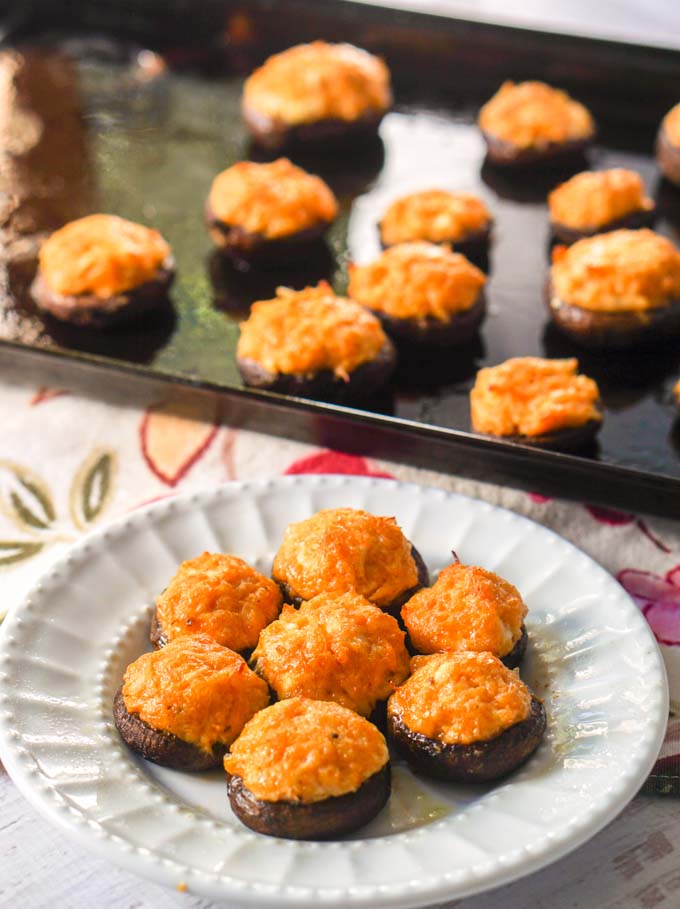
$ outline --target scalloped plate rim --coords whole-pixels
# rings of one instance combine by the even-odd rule
[[[246,884],[197,871],[198,881],[192,876],[188,886],[191,893],[214,898],[231,898],[233,906],[264,906],[309,907],[318,899],[330,906],[378,906],[403,909],[476,894],[516,880],[557,861],[590,839],[613,819],[634,796],[652,768],[664,737],[668,708],[668,690],[663,660],[652,634],[631,598],[597,562],[557,533],[520,514],[472,497],[428,486],[388,479],[337,474],[283,476],[225,483],[217,487],[178,494],[145,505],[106,524],[79,540],[35,582],[24,599],[24,605],[40,594],[50,578],[69,570],[70,563],[83,551],[119,533],[128,525],[159,517],[177,508],[204,507],[220,496],[237,496],[239,492],[280,487],[293,489],[299,486],[317,488],[331,482],[362,487],[389,486],[442,500],[455,500],[490,516],[513,521],[561,543],[591,563],[591,567],[617,589],[620,600],[627,602],[633,615],[639,618],[637,631],[654,644],[660,699],[645,753],[639,759],[635,774],[628,772],[616,798],[610,798],[590,822],[548,848],[505,866],[496,861],[495,873],[474,872],[464,885],[448,882],[441,876],[434,881],[424,881],[361,885],[337,893],[326,888],[251,882]],[[16,785],[33,807],[87,850],[92,851],[128,870],[171,887],[186,882],[183,866],[149,852],[142,854],[124,838],[96,827],[96,838],[88,821],[78,813],[75,820],[49,797],[58,795],[54,789],[36,785],[26,765],[23,746],[17,746],[18,734],[7,726],[8,711],[0,709],[0,758]],[[4,666],[10,659],[9,646],[15,626],[22,624],[22,604],[11,611],[0,630],[0,676],[7,682]],[[12,698],[3,692],[0,705]],[[368,844],[377,840],[358,841]]]

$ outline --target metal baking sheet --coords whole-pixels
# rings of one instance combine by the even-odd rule
[[[123,10],[93,36],[93,9],[87,5],[58,35],[37,17],[22,24],[22,90],[0,100],[11,113],[8,140],[20,148],[10,175],[23,195],[24,215],[38,232],[91,209],[111,212],[158,227],[173,246],[179,271],[169,307],[138,325],[95,334],[41,319],[26,292],[35,267],[29,231],[10,237],[13,251],[0,297],[0,341],[15,351],[38,350],[78,363],[191,386],[226,398],[226,419],[258,428],[403,459],[546,492],[667,514],[680,514],[680,429],[670,389],[680,375],[680,344],[649,351],[596,354],[581,350],[551,327],[543,300],[549,248],[545,194],[567,174],[553,172],[517,177],[484,166],[484,148],[474,122],[479,105],[505,77],[535,76],[569,88],[596,111],[599,140],[589,159],[592,167],[624,166],[639,170],[661,210],[658,230],[680,243],[680,192],[660,180],[651,152],[659,117],[675,100],[673,84],[680,84],[680,54],[551,36],[336,3],[259,3],[217,8],[208,3],[199,22],[186,11],[184,36],[154,32],[154,4],[148,2],[132,33]],[[253,300],[271,296],[278,284],[301,287],[325,277],[342,293],[349,261],[368,261],[379,252],[376,223],[387,203],[407,191],[436,186],[479,193],[488,203],[496,222],[489,266],[489,314],[478,339],[463,348],[402,358],[392,390],[360,411],[242,390],[234,358],[239,323]],[[298,162],[327,179],[342,201],[342,212],[329,234],[328,255],[295,272],[240,272],[223,263],[214,251],[202,221],[202,206],[214,174],[240,159],[257,156],[238,117],[243,73],[274,49],[316,36],[347,39],[384,53],[395,74],[396,106],[382,124],[379,140],[346,156],[297,155]],[[599,382],[606,415],[598,445],[578,456],[536,451],[501,441],[480,440],[469,434],[468,394],[477,369],[517,355],[578,356],[582,370]],[[45,131],[25,154],[20,149],[27,110]],[[222,23],[209,40],[201,40],[210,11]],[[61,186],[44,189],[56,173]],[[276,10],[289,12],[277,28]],[[624,79],[620,67],[623,51],[628,64]]]

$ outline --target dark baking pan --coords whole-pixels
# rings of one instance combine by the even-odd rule
[[[595,354],[579,350],[549,327],[542,298],[548,260],[547,191],[564,176],[558,173],[519,179],[483,167],[483,147],[473,122],[478,108],[504,78],[539,78],[564,87],[592,107],[600,128],[591,166],[625,165],[639,170],[661,206],[660,230],[679,242],[680,193],[659,180],[651,152],[659,119],[678,99],[680,53],[435,17],[350,3],[307,0],[181,3],[138,0],[133,3],[23,4],[3,21],[7,46],[22,50],[3,54],[2,67],[15,67],[13,80],[1,79],[10,165],[0,172],[1,227],[6,255],[0,304],[0,338],[8,354],[47,355],[73,365],[87,387],[87,369],[107,370],[134,389],[141,383],[180,384],[223,398],[225,419],[232,424],[557,495],[672,516],[680,516],[680,429],[671,399],[671,385],[680,375],[680,345],[626,354]],[[369,259],[379,250],[375,224],[386,202],[407,189],[439,185],[479,192],[494,212],[497,227],[490,257],[489,316],[476,343],[432,357],[415,354],[403,358],[391,393],[359,410],[243,390],[233,358],[239,323],[253,300],[271,295],[277,284],[301,286],[327,276],[340,292],[345,288],[347,261]],[[243,273],[224,266],[214,254],[202,221],[203,202],[214,174],[242,157],[255,155],[238,117],[242,76],[272,51],[316,37],[352,41],[385,56],[394,74],[396,107],[383,123],[380,141],[341,157],[302,155],[299,162],[326,177],[342,200],[342,215],[330,234],[329,252],[299,272]],[[42,320],[26,295],[41,234],[91,209],[108,211],[158,226],[174,247],[179,273],[170,304],[155,317],[130,328],[97,334]],[[581,455],[565,455],[482,438],[469,433],[468,392],[478,367],[524,354],[579,357],[582,370],[595,377],[602,389],[606,420],[598,445]]]

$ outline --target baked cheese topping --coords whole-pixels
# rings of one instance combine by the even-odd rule
[[[636,212],[654,209],[654,201],[645,196],[644,184],[640,175],[633,171],[622,168],[614,168],[606,171],[589,171],[578,174],[559,186],[549,194],[548,201],[551,219],[555,223],[577,230],[596,230]]]
[[[258,800],[312,803],[354,792],[388,763],[389,756],[385,739],[375,726],[352,711],[333,703],[296,697],[273,704],[250,720],[224,760],[225,771],[241,778],[247,788]]]
[[[578,362],[575,358],[563,359],[544,359],[536,357],[511,358],[498,366],[481,369],[477,374],[475,384],[470,394],[472,427],[478,432],[499,436],[539,436],[572,427],[580,426],[592,420],[601,420],[602,416],[598,406],[599,392],[596,382],[587,376],[577,374]]]
[[[382,60],[364,50],[345,43],[337,44],[316,41],[296,46],[272,56],[247,79],[244,88],[243,107],[263,115],[293,125],[328,119],[353,121],[367,114],[384,113],[392,104],[389,69]]]
[[[496,737],[510,727],[527,719],[531,709],[531,695],[516,671],[509,670],[493,654],[461,651],[414,657],[412,661],[412,675],[388,700],[388,715],[398,717],[410,730],[446,744],[463,745],[486,741]]]
[[[486,279],[482,271],[460,254],[452,252],[447,248],[424,242],[403,243],[388,249],[370,264],[350,266],[349,292],[351,297],[371,309],[396,318],[420,320],[431,318],[446,322],[455,314],[470,309],[478,300]]]
[[[334,220],[338,211],[338,205],[333,193],[323,180],[294,165],[285,157],[270,163],[240,162],[220,173],[213,181],[208,202],[213,215],[229,227],[238,226],[251,233],[273,239],[293,235]]]
[[[280,618],[263,630],[253,656],[257,670],[266,680],[281,700],[297,696],[334,701],[365,716],[369,715],[378,701],[386,699],[409,674],[409,658],[404,643],[404,634],[393,617],[374,606],[356,592],[339,595],[322,594],[304,603],[297,609],[289,605],[284,606]]]
[[[235,651],[255,647],[261,630],[278,616],[282,602],[281,591],[277,584],[257,571],[240,558],[226,554],[213,554],[206,552],[199,557],[183,562],[174,576],[156,602],[157,619],[168,641],[185,634],[205,634],[220,644]]]
[[[664,306],[674,299],[680,298],[680,252],[670,240],[648,229],[635,230],[619,230],[580,240],[568,248],[558,246],[553,249],[552,283],[556,297],[565,302],[589,310],[600,312],[640,312]]]
[[[415,649],[422,653],[433,653],[441,651],[490,651],[501,658],[509,653],[520,639],[527,609],[517,589],[501,577],[480,567],[464,565],[457,563],[443,569],[432,587],[420,590],[402,607],[401,615]]]
[[[328,284],[322,282],[316,287],[309,287],[301,291],[278,287],[276,299],[255,302],[251,308],[249,318],[240,325],[240,336],[237,347],[237,357],[255,361],[271,373],[312,375],[322,370],[331,370],[338,376],[348,380],[350,373],[363,363],[374,359],[387,343],[387,338],[378,319],[353,300],[336,296]]]
[[[322,593],[336,594],[354,590],[377,606],[388,607],[399,595],[418,584],[418,571],[411,552],[411,546],[393,517],[375,516],[359,509],[339,508],[320,511],[311,518],[288,525],[273,564],[273,577],[288,584],[294,594],[306,600]]]
[[[42,246],[39,257],[39,270],[44,281],[54,293],[65,296],[91,294],[104,299],[134,288],[154,278],[171,253],[170,247],[158,231],[113,215],[95,214],[70,222],[51,235]]]
[[[665,116],[663,120],[663,128],[667,137],[672,144],[680,147],[680,103],[672,108]]]
[[[387,208],[380,222],[381,241],[387,246],[408,242],[422,240],[434,243],[450,242],[454,244],[488,228],[491,222],[491,214],[482,200],[471,194],[434,189],[414,193],[398,199]]]
[[[494,138],[523,149],[586,139],[594,133],[594,123],[591,115],[585,106],[573,99],[565,92],[538,81],[530,81],[518,83],[506,80],[497,92],[481,109],[478,121],[481,130]]]
[[[127,710],[157,730],[167,732],[208,752],[217,744],[229,745],[237,738],[246,722],[270,702],[267,684],[249,669],[242,657],[204,635],[178,637],[160,650],[142,655],[126,668],[122,692]]]

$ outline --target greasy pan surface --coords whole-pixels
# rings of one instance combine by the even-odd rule
[[[598,442],[581,454],[578,461],[631,468],[668,479],[664,490],[680,505],[680,439],[670,389],[680,374],[680,344],[648,351],[598,353],[580,348],[552,327],[543,301],[550,238],[545,193],[575,170],[518,174],[483,166],[484,144],[473,123],[479,104],[500,82],[493,71],[485,84],[470,83],[469,97],[460,98],[460,90],[415,81],[400,70],[396,82],[396,108],[382,123],[379,140],[337,158],[291,152],[295,161],[327,179],[341,200],[341,215],[328,234],[328,242],[298,271],[240,272],[220,261],[203,223],[203,205],[214,174],[242,158],[264,154],[253,149],[238,116],[242,76],[226,74],[225,60],[208,68],[198,51],[168,51],[165,68],[140,61],[123,42],[100,46],[81,40],[68,60],[46,43],[25,61],[27,67],[48,65],[63,76],[61,89],[75,112],[61,136],[80,163],[61,221],[95,209],[111,212],[158,227],[172,245],[178,272],[169,303],[154,316],[108,333],[78,329],[40,317],[26,292],[34,271],[30,255],[16,258],[0,290],[0,340],[59,352],[65,359],[94,354],[118,365],[139,364],[149,373],[237,392],[242,387],[235,360],[238,325],[253,300],[273,296],[277,284],[300,287],[327,277],[340,293],[346,289],[348,261],[368,262],[381,248],[376,224],[388,203],[402,193],[435,186],[480,193],[496,218],[489,256],[488,313],[477,338],[460,348],[431,353],[405,349],[389,393],[361,408],[399,420],[466,432],[469,428],[468,394],[477,369],[518,355],[578,356],[581,370],[598,380],[606,418]],[[637,168],[661,209],[657,229],[680,243],[680,191],[660,179],[652,154],[658,120],[633,109],[633,122],[621,123],[619,108],[613,103],[611,123],[598,107],[598,143],[589,156],[590,166]],[[546,455],[533,487],[557,493],[564,463],[558,455]],[[54,150],[48,144],[20,172],[27,198]],[[596,498],[595,485],[579,467],[565,494]],[[28,91],[31,105],[42,118],[51,100],[49,91]],[[60,220],[60,210],[47,212],[37,207],[36,228],[52,229]],[[621,498],[608,491],[609,504],[630,504],[630,480],[620,477]],[[236,65],[245,71],[263,56],[253,47]],[[656,93],[650,108],[662,110],[671,103]],[[537,62],[534,75],[559,82],[559,75],[544,74]],[[462,64],[473,74],[476,59],[470,53]],[[395,452],[395,456],[424,461],[415,454]],[[585,84],[578,97],[591,104]],[[495,466],[489,461],[488,479],[494,479]],[[641,485],[638,508],[646,507]],[[408,56],[408,46],[401,44],[399,54]],[[471,460],[484,457],[483,447]]]

